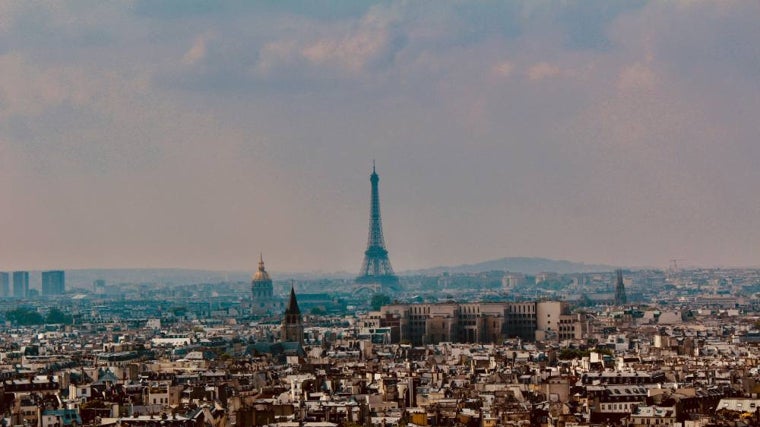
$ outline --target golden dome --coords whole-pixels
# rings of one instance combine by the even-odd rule
[[[264,266],[263,257],[261,254],[258,267],[258,271],[252,276],[252,280],[255,281],[267,281],[271,280],[268,273],[266,271]]]

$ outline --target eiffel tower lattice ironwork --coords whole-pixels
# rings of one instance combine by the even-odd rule
[[[369,228],[368,242],[360,274],[355,281],[358,283],[377,283],[390,290],[397,290],[399,281],[397,276],[393,272],[384,241],[380,211],[379,190],[378,191],[379,178],[373,162],[373,171],[370,177],[371,185],[371,202]]]

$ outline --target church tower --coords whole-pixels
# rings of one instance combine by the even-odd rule
[[[616,279],[615,300],[615,305],[621,306],[627,304],[627,298],[624,283],[623,276],[623,272],[620,268],[616,272],[617,281]]]
[[[304,331],[301,313],[297,301],[295,292],[293,287],[291,287],[290,297],[281,326],[281,340],[285,342],[297,342],[303,345],[304,335]]]

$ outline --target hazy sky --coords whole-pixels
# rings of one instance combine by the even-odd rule
[[[365,2],[357,1],[45,1],[0,1],[0,270],[105,267],[178,267],[254,270],[260,251],[272,271],[358,271],[366,243],[372,159],[377,161],[386,244],[395,270],[474,262],[505,256],[543,256],[595,263],[665,266],[672,257],[687,265],[760,265],[760,1],[454,1]]]

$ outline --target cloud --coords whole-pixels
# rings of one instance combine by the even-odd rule
[[[760,69],[760,47],[750,41],[760,37],[760,31],[755,24],[756,17],[760,15],[760,5],[755,2],[715,2],[714,1],[650,2],[640,13],[621,16],[609,33],[614,41],[630,51],[636,51],[641,57],[652,56],[657,60],[668,63],[675,71],[697,77],[706,76],[719,69],[731,69],[743,76],[756,75]]]
[[[561,74],[561,69],[554,65],[544,62],[540,62],[530,67],[527,71],[527,75],[530,80],[541,80],[558,76]]]
[[[207,42],[211,36],[207,34],[204,34],[197,37],[196,38],[191,47],[185,54],[183,57],[183,62],[186,64],[193,64],[197,63],[205,58],[207,54]]]
[[[512,73],[514,69],[514,65],[508,61],[503,61],[494,65],[492,69],[494,74],[501,77],[509,77]]]
[[[402,48],[394,28],[399,19],[396,9],[375,6],[355,24],[343,24],[333,25],[316,22],[311,22],[308,31],[301,31],[279,40],[266,43],[261,51],[258,68],[265,72],[283,67],[298,65],[332,69],[354,74],[364,71],[370,66],[382,66],[392,59],[394,51]],[[338,27],[336,32],[333,27]]]
[[[74,66],[68,66],[51,68],[39,67],[29,63],[21,54],[15,53],[0,55],[0,71],[3,76],[0,80],[0,115],[7,117],[20,115],[25,116],[36,116],[46,109],[66,104],[74,106],[80,106],[85,104],[91,99],[92,93],[85,81],[83,71]]]
[[[623,68],[619,75],[618,88],[622,91],[631,91],[652,90],[656,84],[656,77],[653,71],[647,66],[639,62]]]

